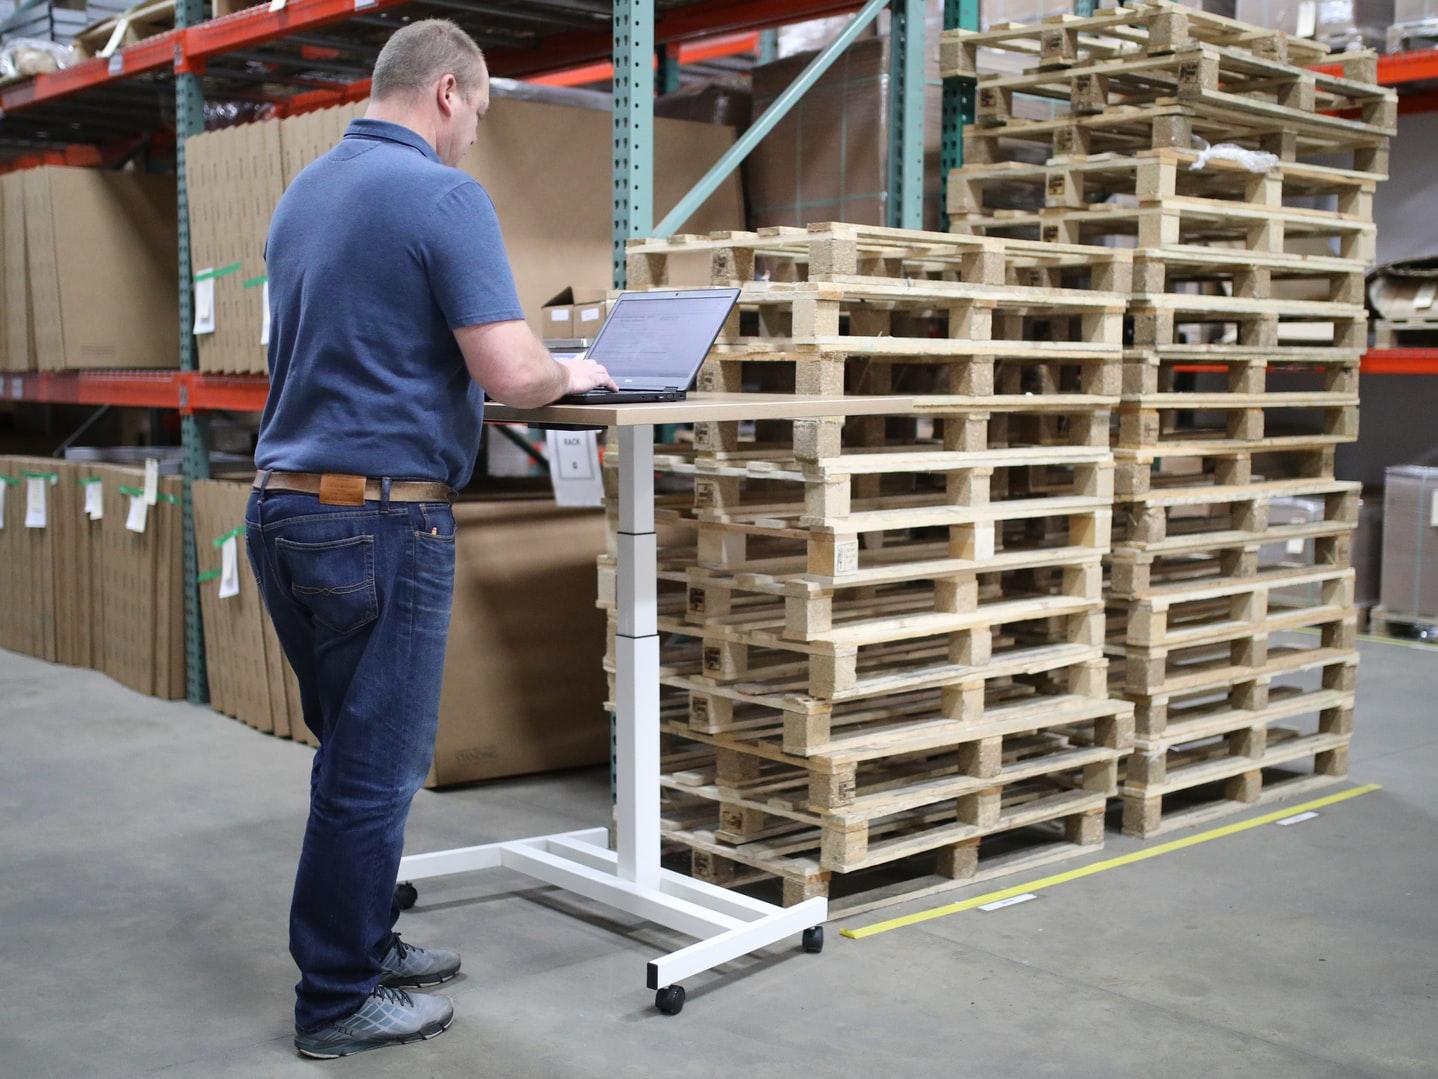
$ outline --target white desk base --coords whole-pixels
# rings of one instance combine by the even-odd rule
[[[618,635],[616,645],[616,851],[608,850],[608,829],[598,828],[410,856],[401,860],[399,880],[412,881],[503,866],[694,937],[699,941],[648,963],[646,985],[657,992],[656,1004],[671,1015],[680,1011],[684,995],[678,981],[822,924],[827,918],[827,900],[820,896],[786,908],[660,868],[659,643],[657,627],[657,551],[653,509],[653,425],[619,426],[620,476],[617,581]],[[806,951],[822,947],[822,933],[804,934]]]

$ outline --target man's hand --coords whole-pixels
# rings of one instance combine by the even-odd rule
[[[597,362],[586,359],[576,359],[562,363],[569,379],[565,394],[583,393],[593,389],[601,388],[617,390],[617,386],[605,368]]]

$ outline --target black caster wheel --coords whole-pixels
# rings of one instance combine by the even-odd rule
[[[409,910],[415,905],[418,895],[416,887],[412,883],[404,882],[398,884],[395,889],[395,900],[401,910]]]
[[[802,947],[804,952],[814,954],[822,952],[824,941],[824,933],[822,925],[803,930]]]
[[[685,1001],[685,989],[679,985],[672,985],[658,990],[656,996],[656,1007],[662,1013],[668,1015],[676,1015],[680,1013]]]

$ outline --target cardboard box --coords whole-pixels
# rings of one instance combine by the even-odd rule
[[[543,340],[564,340],[594,337],[607,314],[607,289],[566,286],[547,301],[542,310]]]
[[[85,168],[45,167],[21,173],[28,272],[36,357],[40,370],[178,367],[177,223],[174,179],[168,177]]]
[[[889,70],[888,38],[873,38],[854,42],[743,163],[750,204],[750,223],[755,227],[839,221],[863,224],[887,225],[888,186]],[[933,69],[925,88],[925,228],[937,229],[940,192],[938,166],[942,97],[937,77],[937,41],[925,66]],[[806,52],[753,69],[753,109],[760,116],[815,57]]]
[[[1412,465],[1387,468],[1384,499],[1382,544],[1381,605],[1389,615],[1438,620],[1438,468]]]
[[[545,501],[456,503],[456,580],[434,764],[426,785],[431,787],[599,763],[608,759],[609,721],[604,706],[607,688],[602,663],[605,646],[605,615],[595,607],[594,560],[605,548],[604,514],[595,510],[559,508]]]
[[[53,459],[18,456],[0,457],[0,473],[7,488],[3,527],[0,531],[0,554],[6,570],[4,594],[8,631],[6,637],[12,650],[51,662],[57,660],[56,554],[57,538],[55,495],[59,474]],[[34,528],[25,526],[31,478],[41,477],[39,495],[45,504],[45,527]]]

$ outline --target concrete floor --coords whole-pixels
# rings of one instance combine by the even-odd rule
[[[290,1044],[292,966],[284,945],[288,890],[303,821],[309,752],[205,710],[138,697],[98,675],[0,653],[0,956],[0,1076],[473,1076],[1067,1076],[1438,1076],[1438,816],[1431,793],[1438,767],[1438,649],[1364,642],[1351,781],[1384,786],[1293,827],[1266,826],[1045,891],[1038,900],[992,913],[970,911],[855,942],[831,930],[822,957],[785,949],[688,982],[689,1002],[681,1017],[659,1016],[641,982],[646,957],[679,941],[501,872],[431,882],[400,926],[410,939],[462,948],[467,973],[446,987],[458,1005],[455,1026],[438,1040],[324,1064],[297,1059]],[[607,812],[607,776],[586,772],[418,796],[410,821],[409,850],[434,849],[601,823]],[[840,923],[859,924],[952,900],[962,892]],[[1114,834],[1101,858],[1138,847]]]

